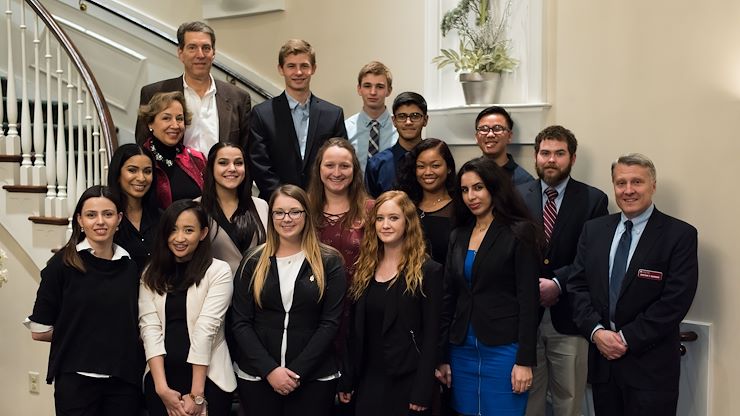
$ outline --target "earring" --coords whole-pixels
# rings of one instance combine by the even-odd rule
[[[81,233],[84,233],[85,231],[83,227],[81,227]]]
[[[151,128],[149,128],[149,131],[151,132],[154,130]]]

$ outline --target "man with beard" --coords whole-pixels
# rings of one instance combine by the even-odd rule
[[[511,141],[513,134],[514,122],[510,115],[504,108],[497,106],[491,106],[481,111],[476,118],[476,141],[483,155],[495,161],[511,178],[512,182],[515,186],[529,182],[534,180],[530,174],[515,162],[511,154],[507,154],[507,146]]]
[[[579,415],[586,387],[588,343],[579,333],[573,321],[566,285],[576,253],[578,240],[583,224],[588,220],[608,214],[607,208],[608,200],[604,192],[569,177],[576,160],[577,140],[571,131],[561,126],[555,125],[546,128],[538,134],[535,140],[535,166],[539,179],[517,187],[524,199],[533,217],[541,221],[546,237],[546,244],[542,253],[541,276],[539,280],[542,319],[538,330],[537,361],[527,407],[527,416],[545,415],[546,394],[549,390],[555,416]]]
[[[373,198],[377,198],[380,194],[391,189],[397,182],[397,167],[405,155],[418,144],[422,141],[422,130],[428,123],[427,104],[425,100],[420,94],[413,92],[403,92],[395,98],[392,108],[393,113],[392,120],[398,132],[398,141],[393,146],[378,153],[368,160],[365,173],[365,182],[367,191]]]

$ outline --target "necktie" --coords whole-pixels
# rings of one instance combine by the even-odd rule
[[[616,305],[621,289],[622,283],[626,273],[627,263],[632,237],[631,235],[633,224],[630,220],[624,221],[625,230],[620,238],[614,258],[610,280],[609,303],[610,321],[614,323],[614,318]]]
[[[374,156],[379,150],[379,122],[376,120],[371,120],[369,124],[370,129],[369,133],[368,152],[369,157]]]
[[[558,194],[557,190],[551,187],[549,187],[544,191],[548,199],[544,206],[543,213],[543,222],[546,240],[549,245],[557,214],[555,200]]]

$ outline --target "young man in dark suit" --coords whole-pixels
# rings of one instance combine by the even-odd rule
[[[588,342],[580,336],[572,318],[572,311],[566,286],[571,266],[575,257],[578,240],[584,223],[591,219],[607,215],[608,198],[604,192],[572,178],[570,172],[576,161],[577,139],[571,131],[555,124],[542,130],[535,139],[535,167],[539,179],[517,187],[532,215],[544,228],[546,236],[546,245],[543,249],[539,284],[541,305],[537,349],[537,365],[527,405],[527,416],[544,416],[546,412],[546,396],[549,389],[554,416],[576,416],[580,414],[586,386]]]
[[[677,408],[680,366],[680,324],[692,304],[698,281],[697,231],[693,226],[658,211],[652,200],[656,187],[656,172],[652,161],[640,154],[627,154],[612,163],[612,178],[616,201],[622,212],[587,222],[580,237],[573,271],[567,285],[574,311],[574,319],[581,334],[591,341],[589,355],[589,380],[592,385],[596,415],[675,415]]]
[[[310,172],[318,150],[328,139],[335,137],[347,138],[342,108],[315,96],[310,89],[310,80],[316,69],[316,60],[315,53],[309,43],[303,40],[291,39],[282,46],[279,54],[278,71],[285,79],[285,90],[281,95],[257,105],[253,110],[250,123],[250,134],[251,140],[249,148],[250,172],[260,191],[260,197],[267,200],[275,188],[282,184],[294,184],[304,189],[308,186]]]
[[[179,91],[184,93],[188,110],[192,115],[191,124],[185,129],[184,144],[198,150],[207,155],[212,145],[220,141],[239,144],[245,151],[248,141],[248,125],[251,106],[251,98],[247,92],[229,83],[213,79],[210,72],[215,55],[215,34],[212,28],[202,22],[184,22],[177,30],[178,47],[177,52],[178,57],[183,64],[184,72],[182,76],[153,83],[142,87],[140,95],[140,105],[148,104],[153,95],[159,92]],[[136,129],[136,141],[142,144],[149,136],[146,124],[141,120],[137,120]]]

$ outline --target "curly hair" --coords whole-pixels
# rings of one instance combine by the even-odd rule
[[[398,171],[398,179],[396,189],[401,189],[407,192],[408,196],[414,204],[418,205],[421,201],[423,197],[423,190],[416,175],[416,163],[419,156],[423,151],[435,149],[445,161],[448,171],[444,185],[448,194],[451,198],[455,199],[459,189],[455,175],[456,170],[454,158],[447,144],[443,140],[435,138],[428,138],[423,140],[404,156],[399,165]]]
[[[364,185],[362,174],[357,156],[354,148],[345,138],[331,138],[322,145],[313,164],[308,187],[309,202],[308,203],[313,221],[317,226],[321,226],[324,220],[322,213],[326,202],[326,197],[324,185],[321,180],[320,171],[324,153],[331,147],[338,147],[346,150],[350,153],[352,160],[353,176],[347,191],[347,196],[350,205],[349,210],[345,216],[341,219],[342,227],[347,229],[352,228],[354,224],[362,224],[365,218],[365,205],[368,198]]]
[[[371,211],[370,218],[376,218],[379,208],[388,201],[393,201],[400,207],[405,219],[405,226],[401,260],[398,266],[398,274],[391,280],[391,285],[396,283],[400,275],[404,276],[406,288],[403,292],[414,295],[419,291],[423,296],[422,287],[423,274],[422,267],[427,257],[426,250],[426,244],[415,206],[405,192],[396,190],[391,190],[380,195]],[[354,301],[358,300],[367,289],[381,258],[384,254],[384,246],[380,243],[376,229],[376,221],[367,221],[358,259],[356,264],[357,268],[352,284],[347,295]]]

